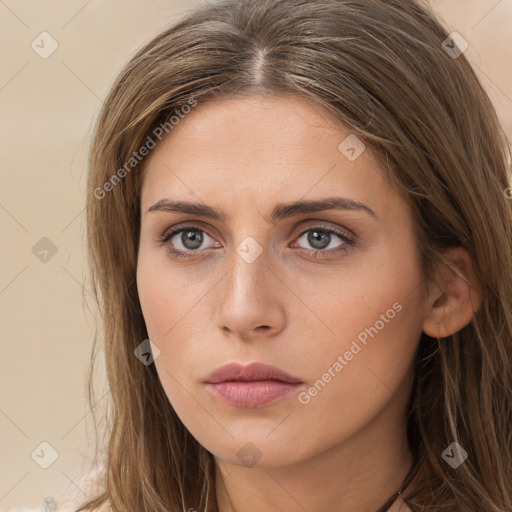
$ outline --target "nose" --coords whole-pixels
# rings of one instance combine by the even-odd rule
[[[283,300],[285,284],[277,277],[276,270],[269,266],[267,256],[264,250],[252,263],[243,258],[237,252],[233,251],[227,273],[219,284],[216,316],[218,328],[226,335],[246,341],[277,336],[286,326],[286,316]]]

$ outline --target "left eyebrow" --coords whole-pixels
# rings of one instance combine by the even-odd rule
[[[340,197],[330,197],[321,200],[297,201],[289,203],[280,203],[274,206],[270,214],[264,216],[265,220],[271,223],[275,223],[280,220],[301,214],[332,210],[362,211],[375,219],[379,219],[372,209],[363,203],[348,198]],[[215,219],[224,222],[227,218],[226,213],[203,204],[181,201],[174,201],[167,199],[162,199],[149,208],[147,212],[156,211],[160,211],[182,213],[203,217]]]

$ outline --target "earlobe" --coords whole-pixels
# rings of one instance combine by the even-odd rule
[[[469,324],[475,313],[480,307],[482,301],[481,284],[476,275],[470,255],[465,249],[458,247],[446,251],[443,255],[445,263],[439,270],[436,281],[437,285],[432,286],[427,298],[426,307],[427,308],[423,324],[423,332],[434,338],[441,338],[449,336],[459,331],[464,327]]]

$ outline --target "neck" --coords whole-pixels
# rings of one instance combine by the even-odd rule
[[[393,415],[388,407],[369,424],[350,438],[306,460],[290,465],[250,468],[234,464],[215,458],[218,512],[267,512],[271,510],[291,511],[300,510],[329,510],[337,512],[377,512],[400,488],[412,464],[412,457],[407,442],[405,418],[400,414],[401,421],[397,420],[396,409]],[[393,512],[401,501],[400,497],[388,511]]]

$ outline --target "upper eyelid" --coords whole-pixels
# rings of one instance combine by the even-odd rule
[[[333,223],[328,221],[313,219],[303,221],[291,231],[291,235],[296,236],[302,236],[303,233],[315,228],[318,228],[335,232],[340,231],[348,238],[352,240],[357,239],[357,235],[351,230],[345,227],[337,226]],[[212,234],[210,234],[209,229],[204,227],[200,221],[185,221],[166,229],[159,239],[167,238],[172,232],[172,237],[185,230],[188,228],[195,228],[205,232],[210,238],[214,238]],[[326,226],[322,226],[323,223]]]

